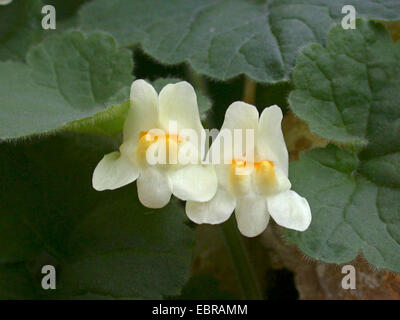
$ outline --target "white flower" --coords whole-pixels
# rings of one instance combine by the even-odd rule
[[[14,0],[0,0],[0,5],[6,5],[12,2]]]
[[[225,118],[221,131],[210,148],[209,154],[221,153],[220,158],[226,161],[215,165],[219,183],[216,195],[208,202],[201,203],[192,201],[186,202],[186,212],[189,218],[196,223],[205,223],[216,224],[221,223],[228,219],[234,210],[240,232],[245,236],[252,237],[259,235],[267,226],[270,215],[280,226],[301,231],[306,230],[311,222],[311,212],[307,200],[290,190],[291,186],[288,176],[288,154],[281,129],[282,113],[278,106],[271,106],[263,111],[260,118],[257,110],[254,106],[241,102],[235,102],[226,111]],[[238,131],[234,129],[241,129],[243,140],[233,136],[233,145],[234,153],[227,154],[221,141],[223,130]],[[254,141],[252,145],[252,154],[237,154],[235,150],[246,150],[246,141],[244,137],[246,128],[254,131]]]
[[[205,149],[200,147],[200,143],[196,144],[192,137],[187,136],[187,128],[192,130],[200,137],[205,134],[200,119],[195,91],[189,83],[183,82],[165,85],[158,96],[153,87],[143,80],[135,80],[131,86],[130,110],[124,126],[123,137],[123,143],[120,147],[119,151],[108,154],[99,162],[93,174],[93,187],[97,190],[116,189],[137,180],[137,186],[139,199],[142,204],[151,208],[161,208],[168,203],[172,194],[183,200],[208,201],[214,196],[217,188],[217,178],[213,167],[200,164]],[[180,153],[196,149],[197,164],[186,164],[176,163],[176,156]],[[149,154],[156,156],[163,153],[166,157],[166,163],[149,164],[148,158]],[[174,133],[169,132],[171,121],[176,123],[176,129]],[[161,129],[164,135],[158,133]]]

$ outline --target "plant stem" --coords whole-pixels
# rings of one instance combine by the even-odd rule
[[[243,101],[250,104],[255,104],[256,86],[256,82],[251,79],[247,77],[245,77],[244,89],[243,96]]]
[[[207,84],[205,80],[201,75],[196,72],[188,65],[187,64],[185,71],[186,74],[189,80],[195,88],[199,90],[205,95],[207,95]]]
[[[236,273],[238,279],[240,283],[242,294],[242,298],[248,300],[260,300],[264,299],[262,294],[254,267],[249,255],[242,236],[239,232],[236,226],[236,220],[233,214],[230,219],[221,225],[222,230],[226,245],[228,247]]]

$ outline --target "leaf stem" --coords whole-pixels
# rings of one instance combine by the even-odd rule
[[[207,84],[203,76],[194,71],[188,64],[186,67],[186,74],[189,80],[195,88],[199,90],[205,95],[207,95]]]
[[[255,101],[256,91],[256,82],[253,80],[247,77],[245,77],[244,89],[243,94],[243,101],[250,104],[254,105]]]

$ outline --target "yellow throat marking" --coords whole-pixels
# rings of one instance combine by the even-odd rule
[[[148,131],[142,131],[139,135],[139,141],[136,152],[136,156],[139,162],[139,163],[143,164],[148,161],[146,161],[146,153],[149,147],[154,143],[161,140],[163,145],[161,146],[165,148],[166,162],[167,162],[173,157],[177,157],[178,145],[182,143],[184,139],[180,136],[175,134],[158,134]]]
[[[231,164],[229,177],[230,181],[230,185],[234,194],[238,195],[242,195],[248,193],[252,187],[254,182],[256,187],[260,192],[264,193],[268,193],[273,192],[277,185],[277,182],[275,172],[274,163],[270,161],[266,160],[255,162],[249,162],[242,160],[234,159]]]

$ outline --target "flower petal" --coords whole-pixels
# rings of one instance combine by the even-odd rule
[[[280,167],[288,177],[288,153],[282,132],[281,123],[283,117],[281,109],[278,106],[274,105],[268,108],[265,108],[260,117],[259,125],[256,143],[258,153],[262,160],[268,160],[272,161]]]
[[[108,190],[106,189],[113,190],[126,185],[136,180],[138,176],[138,169],[134,166],[123,156],[118,152],[113,152],[104,156],[102,160],[98,164],[95,169],[93,174],[92,181],[93,188],[99,191]]]
[[[227,220],[230,216],[235,208],[236,204],[235,198],[228,193],[224,188],[220,187],[217,191],[215,195],[210,201],[206,202],[202,202],[186,201],[186,213],[189,219],[194,222],[198,224],[206,223],[211,224],[218,224],[223,222]]]
[[[250,138],[247,134],[246,130],[251,130],[254,135],[255,140],[258,127],[258,110],[252,105],[239,101],[238,101],[231,104],[226,111],[224,122],[218,135],[213,142],[208,153],[208,160],[215,164],[220,163],[230,163],[231,160],[237,158],[242,158],[246,150],[246,138]],[[254,140],[251,145],[247,145],[248,149],[251,150],[252,155],[247,155],[247,160],[254,161]]]
[[[172,192],[171,191],[171,184],[167,175],[163,172],[154,168],[147,168],[141,172],[137,182],[138,196],[141,203],[145,206],[151,208],[161,208],[168,204],[170,200]]]
[[[140,79],[133,82],[131,87],[130,100],[130,107],[128,115],[124,125],[124,132],[123,130],[124,142],[131,139],[138,140],[140,132],[159,127],[158,114],[158,95],[154,88],[144,80]]]
[[[258,126],[258,122],[259,114],[257,108],[254,106],[241,101],[236,101],[230,105],[226,111],[225,116],[224,122],[221,128],[234,129],[252,129],[256,130]]]
[[[305,231],[311,223],[311,212],[310,207],[306,199],[300,196],[295,192],[291,190],[275,195],[268,197],[267,203],[270,214],[276,223],[284,227],[300,231]]]
[[[250,237],[254,237],[262,233],[266,228],[268,224],[269,219],[269,215],[267,211],[266,200],[260,197],[245,197],[237,200],[237,205],[235,210],[235,214],[239,230],[245,236]]]
[[[168,172],[171,181],[173,194],[178,198],[182,200],[186,200],[204,202],[212,199],[216,192],[218,183],[216,174],[213,166],[205,165],[188,165],[183,168]]]
[[[203,129],[200,119],[196,94],[192,86],[187,81],[183,81],[175,84],[168,84],[162,89],[159,95],[159,101],[160,123],[164,130],[169,131],[169,121],[177,121],[177,128],[178,132],[183,129],[195,129],[200,138],[201,132]]]

